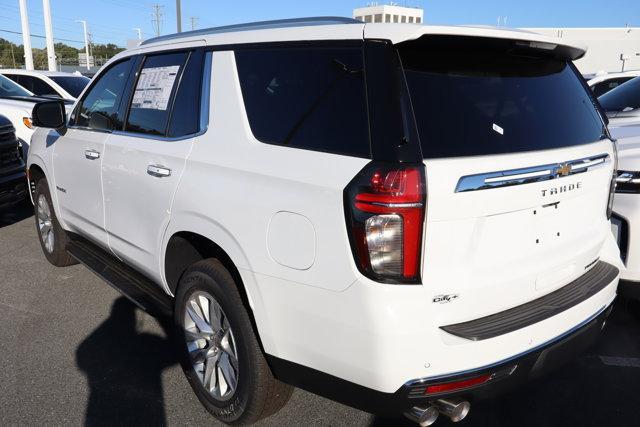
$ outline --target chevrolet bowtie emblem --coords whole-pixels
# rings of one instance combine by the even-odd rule
[[[567,163],[565,163],[559,165],[555,173],[559,176],[567,176],[571,173],[572,169],[571,165]]]

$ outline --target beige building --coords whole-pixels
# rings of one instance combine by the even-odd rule
[[[402,7],[393,3],[382,5],[376,3],[372,3],[366,7],[358,8],[353,10],[353,18],[369,23],[408,23],[423,24],[423,9],[410,7]]]

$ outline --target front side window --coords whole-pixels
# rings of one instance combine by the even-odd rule
[[[80,104],[75,122],[76,126],[99,130],[122,129],[123,113],[120,106],[126,84],[130,74],[132,59],[127,59],[112,66],[106,71],[100,75],[94,85],[88,90]]]
[[[610,112],[616,112],[627,111],[640,108],[640,77],[636,77],[599,97],[598,100],[605,111]]]
[[[33,96],[21,86],[10,79],[0,74],[0,97],[13,97],[17,96],[22,97],[26,97]]]
[[[361,47],[328,48],[316,47],[292,47],[237,50],[235,53],[241,87],[250,126],[255,137],[265,143],[361,157],[370,157],[369,136],[362,53]]]
[[[506,41],[436,36],[406,44],[399,49],[416,119],[424,158],[473,156],[543,150],[591,143],[603,138],[604,125],[593,100],[569,61],[557,59],[543,52]]]
[[[147,57],[139,74],[134,91],[125,131],[143,133],[151,135],[165,136],[175,91],[180,81],[180,76],[184,67],[189,52],[172,53],[156,55]]]

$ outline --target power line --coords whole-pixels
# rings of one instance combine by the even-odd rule
[[[67,39],[61,38],[54,38],[54,40],[59,41],[64,41],[74,43],[78,43],[83,44],[84,42],[76,40]],[[0,32],[2,32],[20,35],[22,34],[21,32],[3,29],[0,29]],[[30,35],[33,37],[46,39],[46,37],[42,35],[32,34]]]

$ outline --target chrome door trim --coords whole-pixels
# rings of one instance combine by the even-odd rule
[[[517,169],[491,172],[464,176],[459,179],[455,191],[456,193],[489,189],[518,185],[550,180],[585,172],[590,169],[610,162],[610,157],[608,153],[560,163],[549,164]]]

